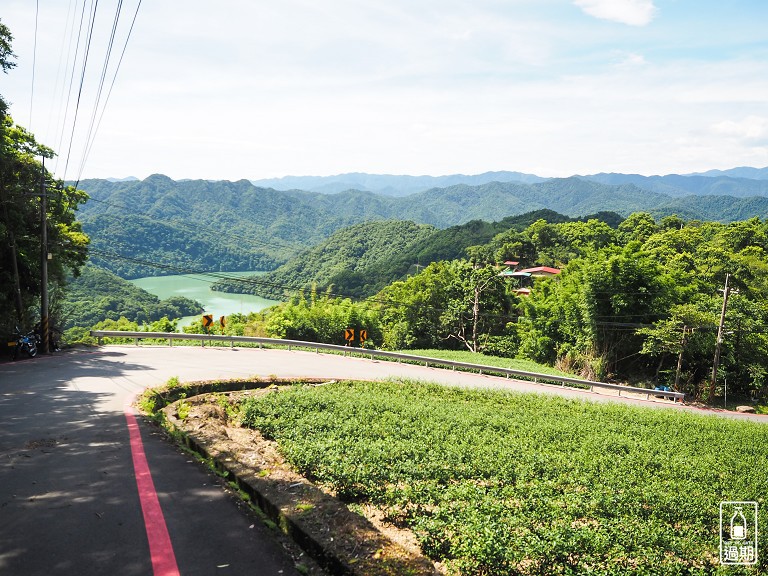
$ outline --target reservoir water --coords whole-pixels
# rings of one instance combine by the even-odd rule
[[[278,303],[277,301],[271,300],[248,294],[238,294],[213,291],[209,287],[218,279],[214,277],[196,274],[166,276],[148,277],[131,280],[133,284],[157,296],[161,299],[165,299],[175,296],[183,296],[200,302],[203,306],[206,313],[212,314],[216,318],[236,313],[256,312]],[[224,273],[216,272],[217,276],[225,275],[234,277],[243,276],[260,275],[264,272],[236,272]],[[182,318],[179,326],[187,325],[200,316]]]

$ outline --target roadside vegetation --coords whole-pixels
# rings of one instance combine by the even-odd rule
[[[768,394],[768,304],[763,296],[768,289],[768,223],[757,219],[728,224],[688,221],[669,216],[657,222],[649,213],[634,213],[615,228],[600,219],[551,223],[540,219],[525,227],[500,233],[487,243],[466,248],[465,258],[433,262],[418,272],[392,283],[370,298],[352,299],[335,293],[332,286],[324,291],[315,287],[292,294],[285,302],[255,314],[228,316],[225,330],[215,325],[212,333],[271,337],[406,351],[423,349],[480,353],[490,357],[533,361],[590,380],[613,379],[643,386],[669,386],[695,400],[720,403],[727,380],[729,398],[743,403],[758,402]],[[713,386],[711,376],[726,277],[729,291],[717,377]],[[520,268],[539,265],[559,268],[562,273],[550,278],[517,277],[501,274],[515,269],[513,262]],[[199,320],[184,331],[205,332]],[[348,328],[357,334],[351,342],[344,339]],[[365,330],[366,342],[358,337]],[[521,296],[520,287],[530,291]]]
[[[768,489],[768,478],[761,469],[768,456],[768,429],[761,425],[668,410],[656,410],[613,404],[598,404],[547,396],[463,390],[409,382],[369,383],[344,382],[317,387],[299,386],[242,402],[242,422],[277,441],[284,456],[301,473],[327,487],[348,503],[371,503],[383,509],[389,521],[413,529],[425,554],[447,565],[452,573],[466,575],[505,574],[700,574],[719,573],[718,520],[720,500],[753,500],[761,502]],[[768,539],[761,533],[759,546],[764,550]],[[750,573],[730,566],[728,574]],[[758,570],[768,570],[765,554]],[[761,503],[760,523],[768,520]]]

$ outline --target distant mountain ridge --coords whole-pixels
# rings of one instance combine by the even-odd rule
[[[705,196],[711,195],[728,196],[743,198],[755,196],[768,196],[768,179],[755,179],[722,175],[682,175],[646,176],[627,174],[597,174],[583,177],[584,179],[611,185],[632,184],[642,189],[675,197],[690,195]]]
[[[764,168],[741,167],[725,170],[710,170],[705,172],[689,174],[693,176],[697,175],[710,177],[725,176],[736,178],[742,178],[762,180],[768,179],[768,167]]]
[[[363,222],[382,220],[406,220],[443,229],[475,220],[498,222],[508,217],[548,208],[571,218],[610,210],[625,217],[633,212],[646,211],[657,217],[675,214],[687,219],[729,221],[768,216],[768,196],[735,197],[731,195],[672,195],[644,189],[634,183],[606,184],[583,177],[552,179],[532,184],[516,182],[491,182],[480,185],[459,184],[400,197],[353,190],[330,194],[297,190],[283,191],[257,187],[248,181],[175,181],[163,175],[153,175],[142,181],[112,182],[105,180],[84,180],[79,186],[93,197],[78,211],[85,230],[92,238],[92,256],[96,263],[126,278],[157,274],[156,265],[174,266],[159,273],[172,273],[176,270],[273,270],[301,250],[320,242],[339,229]]]
[[[492,182],[519,182],[529,184],[543,182],[546,178],[519,172],[497,171],[473,175],[456,174],[452,175],[436,176],[385,175],[361,173],[348,173],[331,176],[287,176],[279,178],[255,180],[250,181],[256,186],[272,188],[278,190],[302,190],[330,194],[341,192],[352,189],[391,196],[404,196],[435,188],[443,188],[459,184],[480,185]]]
[[[457,185],[478,186],[494,182],[507,183],[536,184],[552,180],[562,180],[562,178],[547,178],[515,171],[492,171],[474,175],[457,174],[440,176],[424,176],[348,173],[331,176],[291,176],[250,181],[256,186],[285,191],[300,190],[325,194],[331,194],[352,190],[356,190],[397,197],[407,196],[436,188],[446,188]],[[725,195],[737,197],[768,196],[768,168],[739,167],[728,170],[716,170],[700,173],[645,176],[637,174],[603,173],[575,177],[610,185],[633,184],[642,189],[675,197],[690,195]]]

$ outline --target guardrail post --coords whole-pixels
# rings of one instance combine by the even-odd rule
[[[171,337],[169,337],[169,346],[172,347],[173,347],[173,338]]]
[[[135,338],[134,341],[135,339],[135,345],[138,346],[139,344],[139,338]]]

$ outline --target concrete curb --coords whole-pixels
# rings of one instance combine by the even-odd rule
[[[232,455],[211,447],[176,417],[173,402],[164,408],[166,428],[177,440],[209,462],[214,469],[249,497],[252,503],[285,534],[291,538],[310,556],[333,576],[368,576],[406,574],[417,576],[432,576],[437,574],[433,564],[425,557],[411,553],[390,540],[365,519],[349,510],[335,499],[304,479],[289,483],[274,480],[262,474],[258,467],[245,465]],[[180,389],[193,390],[195,395],[223,391],[243,390],[244,382],[218,384],[212,383],[192,383],[180,385]],[[325,525],[307,522],[302,505],[328,513],[329,522]],[[348,542],[354,537],[360,552],[356,557],[348,557],[341,545],[335,549],[328,542]],[[251,382],[249,388],[266,388],[274,382]]]

